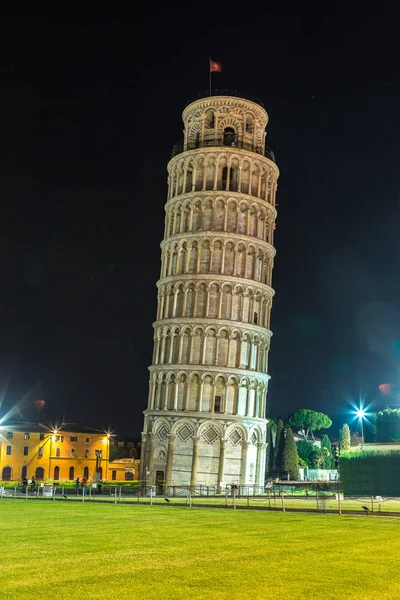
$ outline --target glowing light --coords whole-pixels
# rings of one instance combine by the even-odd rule
[[[366,412],[361,408],[356,411],[356,415],[361,419],[362,419],[366,416]]]

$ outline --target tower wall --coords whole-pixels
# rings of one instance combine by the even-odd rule
[[[268,120],[267,112],[255,102],[236,97],[212,96],[191,103],[183,112],[184,140],[175,146],[168,167],[168,186],[164,238],[161,244],[161,273],[158,283],[158,307],[154,330],[154,349],[150,377],[148,407],[145,413],[140,478],[170,484],[203,484],[218,486],[231,483],[264,484],[266,429],[265,411],[268,380],[268,354],[271,335],[270,320],[273,292],[271,281],[274,256],[273,237],[276,217],[275,198],[279,173],[272,151],[265,146],[265,130]]]

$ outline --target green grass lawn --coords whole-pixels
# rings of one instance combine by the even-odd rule
[[[398,600],[400,596],[400,571],[398,565],[400,549],[400,521],[396,519],[313,514],[234,511],[230,510],[175,508],[168,506],[115,505],[90,503],[29,501],[4,499],[0,503],[0,526],[2,546],[0,565],[0,599],[18,600],[39,598],[127,600],[132,599],[202,599],[297,600],[315,598],[326,600],[331,599],[361,600],[381,598]]]

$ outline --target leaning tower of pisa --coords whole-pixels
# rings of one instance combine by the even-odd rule
[[[268,114],[260,103],[232,93],[203,97],[189,104],[183,111],[184,139],[174,147],[168,166],[168,192],[164,238],[161,244],[162,260],[158,291],[158,307],[154,330],[154,350],[150,375],[149,396],[142,436],[141,479],[153,483],[171,485],[203,484],[221,487],[231,483],[264,485],[266,430],[265,410],[268,381],[268,354],[271,336],[270,315],[273,293],[271,282],[274,254],[273,237],[276,216],[275,199],[279,171],[272,152],[265,143]]]

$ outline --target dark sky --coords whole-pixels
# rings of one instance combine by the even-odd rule
[[[152,335],[166,195],[166,167],[172,146],[182,137],[181,113],[187,101],[208,87],[208,55],[224,64],[224,73],[213,76],[217,88],[241,90],[262,99],[269,113],[268,144],[274,149],[281,172],[278,191],[277,252],[273,281],[276,293],[272,314],[271,379],[268,403],[280,416],[302,406],[328,412],[337,426],[346,419],[347,396],[397,404],[400,325],[400,210],[399,201],[400,101],[398,24],[394,15],[381,10],[366,15],[365,5],[344,5],[323,14],[301,3],[296,10],[280,11],[265,1],[256,9],[243,5],[189,4],[181,11],[172,4],[127,12],[84,13],[16,12],[3,6],[1,18],[0,161],[1,192],[0,253],[0,368],[5,394],[3,413],[20,399],[24,418],[37,418],[30,402],[41,397],[47,401],[40,418],[55,419],[66,413],[69,420],[95,427],[112,426],[123,436],[138,438],[147,397],[148,373],[152,350]],[[384,399],[376,390],[380,383],[392,383],[392,393]]]

